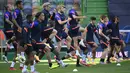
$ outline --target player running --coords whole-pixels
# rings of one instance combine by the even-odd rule
[[[91,19],[91,20],[90,24],[86,27],[87,34],[86,35],[86,41],[89,46],[90,44],[90,46],[92,49],[92,64],[96,65],[94,64],[96,64],[94,60],[96,57],[96,50],[98,47],[98,46],[94,41],[94,34],[95,34],[99,41],[100,41],[97,28],[95,24],[96,22],[96,18],[94,17],[89,18]]]
[[[6,12],[4,14],[4,32],[6,36],[7,41],[6,45],[7,43],[7,47],[4,52],[4,55],[2,56],[6,63],[7,62],[8,63],[7,55],[10,48],[10,43],[12,43],[15,39],[16,38],[12,35],[14,35],[13,28],[13,24],[14,26],[13,21],[13,17],[11,16],[13,16],[11,11],[12,11],[13,6],[9,4],[6,6],[5,7]],[[14,48],[16,48],[15,46]],[[14,46],[14,43],[13,44]]]
[[[45,17],[43,13],[42,12],[38,12],[36,15],[36,19],[34,21],[31,25],[31,35],[32,43],[33,47],[36,52],[36,55],[38,55],[41,48],[41,51],[45,51],[45,53],[47,57],[49,65],[49,68],[52,69],[53,68],[50,55],[50,47],[45,44],[45,43],[40,40],[41,36],[41,23],[44,19]]]
[[[65,39],[66,39],[66,44],[69,51],[71,44],[71,39],[69,35],[68,35],[66,31],[65,33],[66,27],[65,26],[67,22],[68,22],[72,19],[70,18],[66,19],[66,17],[64,13],[65,9],[66,8],[62,5],[58,5],[57,8],[57,12],[55,16],[55,28],[57,31],[56,39],[57,43],[57,52],[60,53],[61,48],[62,44],[62,40]]]
[[[79,19],[86,18],[86,16],[78,16],[77,12],[76,11],[77,7],[75,4],[72,9],[68,11],[70,12],[68,14],[71,19],[69,22],[69,34],[74,42],[73,45],[74,43],[74,47],[76,50],[76,55],[78,56],[77,61],[77,66],[81,66],[79,64],[79,58],[82,57],[80,54],[81,53],[80,48],[78,45],[78,41],[79,31],[82,29],[85,33],[85,30],[84,29],[80,27],[79,23]],[[83,42],[84,37],[82,36],[80,43],[81,45],[85,46],[85,44]]]
[[[103,52],[100,60],[100,64],[105,64],[105,62],[104,62],[107,54],[109,53],[110,47],[109,43],[110,39],[108,36],[107,36],[109,31],[108,30],[107,24],[108,20],[108,17],[104,15],[101,15],[100,19],[101,21],[98,25],[100,38],[101,40],[100,39],[100,44],[103,50],[104,48],[104,51]]]
[[[34,73],[40,73],[36,71],[34,65],[34,55],[36,54],[34,50],[33,49],[31,42],[31,36],[30,38],[31,33],[31,29],[30,24],[32,24],[32,18],[33,20],[32,15],[28,15],[27,14],[26,19],[23,23],[24,23],[22,33],[23,41],[21,41],[21,45],[25,48],[25,52],[27,56],[27,58],[25,62],[24,66],[22,70],[22,73],[29,73],[27,69],[28,66],[30,65],[31,72]]]
[[[21,31],[22,33],[23,19],[23,15],[22,8],[23,10],[23,5],[22,1],[16,1],[16,5],[17,7],[14,11],[13,15],[14,21],[13,19],[14,25],[13,29],[14,27],[14,31],[16,39],[15,47],[18,49],[16,49],[17,51],[16,50],[17,56],[18,61],[19,59],[20,65],[20,69],[24,68],[23,67],[23,63],[22,65],[23,61],[21,60],[22,59],[20,58],[25,59],[24,52],[24,48],[20,45],[20,41],[22,41],[22,35]],[[16,70],[14,67],[14,66],[16,62],[16,58],[15,58],[12,63],[10,67],[10,70]]]
[[[120,37],[119,28],[119,18],[116,16],[114,16],[108,26],[108,28],[112,30],[112,32],[110,34],[110,40],[111,50],[109,54],[107,59],[107,63],[111,63],[110,60],[110,59],[112,56],[112,54],[113,56],[116,51],[116,55],[116,56],[118,60],[117,60],[119,63],[119,56],[117,54],[119,54],[121,47]]]

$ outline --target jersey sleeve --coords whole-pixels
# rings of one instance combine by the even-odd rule
[[[101,24],[99,24],[99,29],[103,30],[101,29],[103,29],[103,25]]]
[[[7,13],[4,14],[5,19],[9,19],[9,14]]]
[[[57,13],[55,17],[55,18],[57,21],[62,19],[60,17]]]
[[[15,10],[13,14],[13,18],[16,19],[19,13],[20,13],[19,10]]]
[[[69,13],[69,15],[72,19],[74,14],[75,15],[76,15],[74,10],[70,10]]]
[[[73,9],[70,13],[73,15],[76,15],[74,10]]]
[[[34,21],[31,25],[30,23],[30,27],[32,28],[38,25],[38,23]]]

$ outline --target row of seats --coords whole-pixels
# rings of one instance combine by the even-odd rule
[[[83,3],[83,14],[84,14],[88,17],[85,19],[84,20],[83,24],[86,24],[82,26],[86,26],[90,21],[90,17],[92,16],[95,16],[97,19],[97,23],[99,20],[100,15],[104,14],[105,15],[109,14],[108,13],[108,9],[107,0],[83,0],[82,5]]]

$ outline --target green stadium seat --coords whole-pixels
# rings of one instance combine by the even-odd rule
[[[82,5],[83,10],[82,10],[84,15],[88,16],[86,17],[88,18],[84,19],[83,23],[84,25],[82,26],[86,26],[88,23],[89,25],[90,19],[91,16],[95,16],[97,19],[97,23],[99,20],[100,15],[104,14],[105,15],[109,14],[108,13],[108,6],[107,2],[108,4],[107,0],[87,0],[86,4],[85,6],[85,2],[82,2],[83,6]]]

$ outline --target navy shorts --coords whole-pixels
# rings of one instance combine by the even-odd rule
[[[7,41],[9,39],[11,39],[14,34],[13,30],[8,30],[4,31],[4,32],[6,36]]]
[[[96,43],[93,41],[87,41],[87,44],[91,46],[89,47],[96,47],[92,44]]]
[[[116,45],[120,46],[121,44],[120,40],[118,39],[111,39],[110,42],[111,47],[112,46],[116,44]]]
[[[67,33],[63,30],[59,31],[58,30],[56,37],[56,41],[58,42],[62,40],[62,39],[66,39],[68,37]]]
[[[42,40],[46,39],[44,38],[49,38],[49,37],[53,31],[53,28],[51,27],[46,27],[42,30],[41,37],[42,35]]]
[[[18,41],[22,40],[23,36],[22,38],[22,33],[20,33],[19,30],[18,32],[16,28],[14,31],[16,39],[16,41]]]
[[[100,42],[101,48],[104,49],[108,48],[109,43],[106,39],[102,39],[101,38],[102,42]]]
[[[26,55],[28,55],[28,56],[32,53],[33,49],[32,45],[30,44],[31,45],[27,44],[27,49],[25,51]]]
[[[77,26],[73,27],[71,27],[69,28],[69,32],[68,32],[70,36],[71,37],[75,37],[79,36],[79,27]]]
[[[32,42],[33,51],[37,52],[38,53],[40,49],[45,50],[43,49],[47,46],[46,45],[40,42],[34,43]]]

